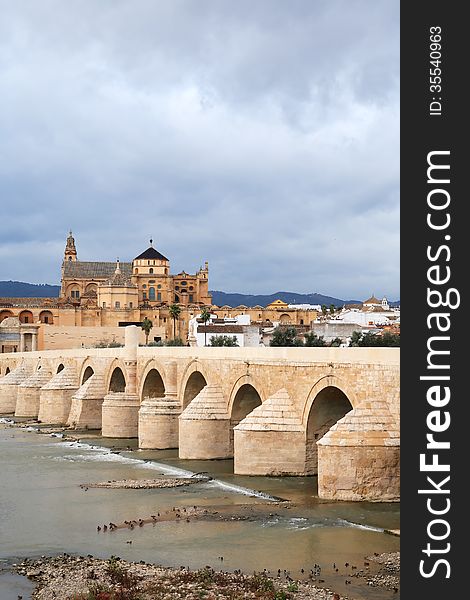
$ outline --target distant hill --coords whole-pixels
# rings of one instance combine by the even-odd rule
[[[218,306],[228,305],[234,307],[241,305],[252,306],[259,305],[264,307],[278,298],[289,304],[317,304],[330,306],[332,303],[336,306],[341,306],[352,303],[360,304],[362,301],[354,300],[344,300],[316,293],[304,294],[292,292],[282,292],[282,291],[267,295],[250,295],[235,293],[227,293],[220,291],[211,291],[213,303]]]
[[[59,297],[60,286],[45,284],[35,284],[13,281],[0,281],[0,297],[28,298]]]
[[[258,305],[265,306],[278,299],[290,304],[313,304],[342,306],[345,304],[361,304],[360,300],[344,300],[317,293],[304,294],[292,292],[278,292],[266,295],[253,295],[237,293],[228,293],[221,291],[211,291],[213,303],[218,306],[228,305],[234,307],[241,305],[252,306]],[[56,285],[42,284],[32,284],[23,282],[11,281],[0,281],[0,297],[32,298],[55,297],[59,297],[60,286]],[[399,301],[390,302],[390,306],[398,306]]]

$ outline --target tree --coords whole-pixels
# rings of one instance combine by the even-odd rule
[[[326,305],[324,303],[321,307],[322,313],[324,317],[327,315],[328,309]]]
[[[153,322],[147,317],[145,317],[141,324],[141,329],[145,332],[146,340],[146,346],[148,343],[148,339],[150,332],[153,327]]]
[[[182,339],[178,337],[170,340],[166,340],[164,343],[165,346],[183,346],[185,345]]]
[[[206,323],[210,320],[211,315],[210,311],[207,307],[203,307],[200,314],[200,318],[203,322],[206,327]],[[204,345],[207,346],[207,332],[205,331],[204,337],[205,343]]]
[[[326,343],[323,336],[318,336],[312,332],[308,332],[310,333],[305,334],[305,346],[312,347],[322,347],[326,346]]]
[[[333,314],[336,312],[336,306],[334,304],[330,304],[330,314],[334,315]]]
[[[238,347],[238,344],[236,336],[231,336],[224,335],[220,336],[211,336],[210,341],[210,346],[215,347],[223,347],[221,346],[230,347]]]
[[[359,331],[353,331],[351,336],[349,346],[351,347],[355,347],[359,346],[359,343],[362,337],[362,333]]]
[[[364,347],[400,347],[400,334],[393,333],[386,331],[381,335],[368,332],[364,334],[360,332],[353,332],[349,346]]]
[[[329,344],[330,347],[340,347],[342,343],[342,339],[338,337],[337,337],[333,339]]]
[[[174,332],[173,339],[176,339],[176,322],[179,318],[179,316],[181,312],[181,307],[176,303],[169,305],[169,312],[170,316],[173,320],[173,326]]]
[[[272,338],[270,341],[270,346],[285,347],[300,346],[304,345],[302,340],[297,337],[297,332],[295,327],[278,327],[274,330]]]

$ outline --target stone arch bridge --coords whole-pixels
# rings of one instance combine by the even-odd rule
[[[138,328],[126,327],[126,345],[122,348],[65,350],[6,354],[0,355],[0,413],[36,419],[43,423],[101,430],[103,436],[121,438],[138,437],[140,448],[179,448],[179,457],[189,459],[234,458],[234,473],[253,475],[318,475],[318,490],[321,497],[334,499],[395,501],[399,498],[399,348],[241,348],[137,347]]]

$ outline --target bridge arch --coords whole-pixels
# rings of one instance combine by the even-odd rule
[[[126,384],[125,369],[119,364],[116,362],[111,366],[106,387],[107,393],[121,393],[125,392],[126,388]]]
[[[227,409],[228,413],[231,415],[233,411],[233,407],[237,394],[241,387],[247,384],[254,388],[254,389],[260,398],[262,404],[266,399],[266,394],[262,385],[257,381],[250,375],[243,375],[236,380],[232,387],[231,391],[229,395],[229,401]]]
[[[354,408],[352,398],[348,394],[342,382],[336,377],[330,375],[323,378],[314,385],[309,395],[304,413],[303,420],[305,426],[306,444],[306,474],[318,474],[318,453],[317,442],[343,417]]]
[[[207,380],[203,374],[198,370],[194,370],[189,376],[184,387],[182,391],[183,411],[202,390],[207,384]]]
[[[142,383],[141,401],[147,398],[157,398],[165,396],[165,387],[164,382],[159,370],[155,367],[151,367],[148,371]]]
[[[186,367],[179,384],[178,389],[179,398],[182,398],[183,406],[184,410],[201,390],[207,385],[214,383],[214,377],[210,375],[206,368],[196,359],[193,359]],[[201,384],[205,381],[204,385]]]
[[[146,396],[144,392],[144,388],[146,384],[151,385],[151,380],[148,380],[148,377],[151,371],[154,370],[158,373],[162,381],[163,388],[164,392],[166,391],[167,373],[164,364],[154,358],[150,358],[143,366],[143,368],[139,369],[139,382],[138,387],[140,400],[142,401]],[[155,396],[153,395],[149,397],[160,397],[160,395]],[[155,374],[150,377],[154,378]],[[147,391],[151,388],[147,387]],[[163,392],[163,396],[165,395]]]
[[[230,449],[233,455],[234,441],[234,434],[233,429],[257,407],[261,405],[265,398],[263,393],[251,376],[245,375],[237,380],[232,390],[230,398],[228,411],[230,416]]]
[[[94,369],[89,365],[84,369],[83,374],[80,380],[82,386],[93,374],[94,376]]]

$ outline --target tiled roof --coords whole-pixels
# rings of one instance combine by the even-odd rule
[[[150,247],[146,249],[143,253],[136,257],[134,260],[147,259],[151,259],[168,261],[169,260],[154,248],[151,245]]]
[[[203,333],[220,333],[224,334],[243,333],[244,329],[242,325],[226,325],[222,326],[212,325],[205,326],[198,326],[198,332]]]
[[[58,298],[45,298],[41,297],[37,298],[12,298],[8,297],[6,298],[0,298],[0,310],[7,310],[14,307],[27,307],[31,308],[44,307],[45,309],[57,306]]]
[[[363,304],[381,304],[381,301],[378,299],[373,295],[371,297],[363,302]]]
[[[66,261],[64,267],[64,278],[69,279],[104,279],[108,280],[112,278],[116,269],[116,262],[97,262],[75,261]],[[132,263],[126,263],[120,262],[120,269],[123,275],[130,278],[132,274]]]
[[[107,285],[115,287],[131,287],[129,286],[136,287],[132,283],[130,277],[120,270],[114,273],[110,280],[107,281],[106,284]]]

